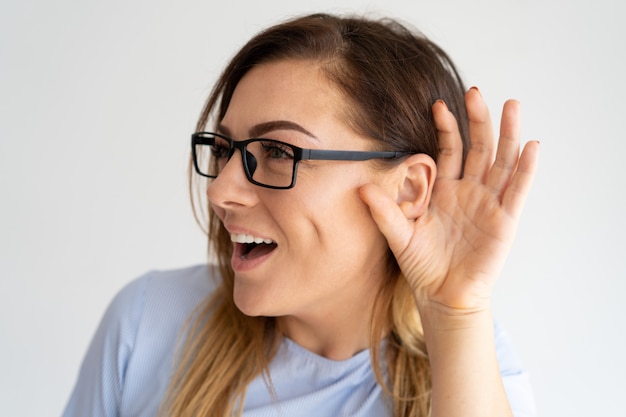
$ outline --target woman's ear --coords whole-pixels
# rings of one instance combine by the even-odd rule
[[[407,219],[416,219],[422,215],[428,207],[432,193],[437,173],[436,163],[431,157],[425,154],[415,154],[407,158],[398,166],[400,176],[398,184],[397,203],[403,212]]]

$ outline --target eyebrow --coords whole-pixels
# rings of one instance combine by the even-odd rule
[[[252,138],[258,138],[269,132],[279,130],[292,130],[300,132],[314,139],[318,139],[315,135],[300,125],[294,122],[283,120],[279,120],[275,121],[271,121],[258,124],[252,127],[249,131],[249,136]],[[217,129],[230,137],[232,134],[226,126],[219,124]]]

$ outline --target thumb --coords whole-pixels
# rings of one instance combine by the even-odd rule
[[[380,231],[385,237],[392,252],[398,256],[408,244],[412,235],[412,225],[413,221],[408,220],[405,216],[400,206],[388,195],[384,192],[382,188],[374,184],[366,184],[359,189],[361,199],[368,205],[371,214]]]

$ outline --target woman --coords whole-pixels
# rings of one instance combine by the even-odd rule
[[[150,274],[130,284],[113,301],[91,345],[65,415],[153,415],[186,416],[354,415],[359,416],[526,416],[534,412],[527,380],[490,312],[490,293],[509,249],[536,166],[539,143],[531,142],[519,153],[519,104],[510,100],[503,108],[500,137],[496,151],[487,109],[477,88],[466,91],[451,61],[439,47],[395,22],[313,15],[285,22],[256,35],[229,63],[209,98],[192,137],[192,179],[208,196],[209,240],[219,262],[218,269],[205,266]]]

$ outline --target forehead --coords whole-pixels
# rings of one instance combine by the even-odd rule
[[[236,136],[246,137],[253,126],[278,120],[284,120],[296,123],[319,136],[323,136],[325,131],[342,123],[345,101],[337,87],[330,82],[317,62],[298,60],[285,60],[281,61],[261,64],[248,71],[235,88],[227,110],[221,124],[225,126]]]

